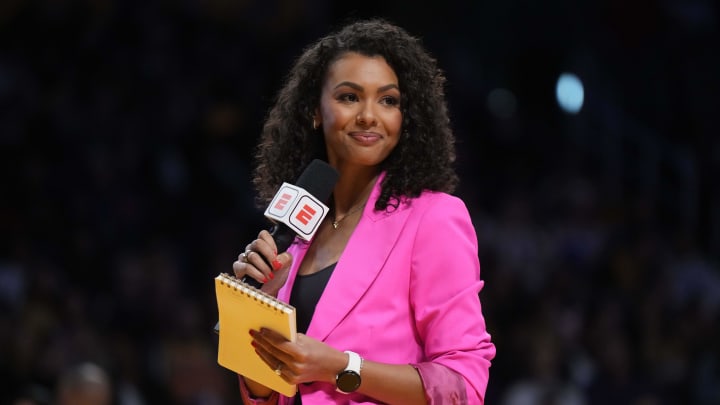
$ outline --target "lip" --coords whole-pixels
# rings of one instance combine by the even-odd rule
[[[381,139],[381,135],[376,133],[370,132],[352,132],[348,134],[354,139],[354,140],[363,145],[371,145],[377,142]]]

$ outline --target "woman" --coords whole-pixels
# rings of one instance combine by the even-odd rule
[[[251,331],[253,346],[269,367],[299,388],[295,398],[286,398],[253,381],[240,377],[241,392],[246,403],[314,404],[357,403],[416,404],[483,404],[491,361],[496,351],[486,330],[478,295],[484,283],[480,279],[476,235],[464,202],[450,194],[458,181],[452,165],[456,154],[444,96],[444,76],[419,41],[400,28],[380,19],[353,23],[311,45],[297,60],[266,121],[257,153],[254,181],[262,207],[266,207],[284,180],[294,179],[313,158],[325,160],[340,173],[328,205],[331,211],[309,244],[298,240],[285,252],[277,252],[275,242],[267,231],[262,231],[233,264],[236,277],[248,276],[265,283],[263,289],[294,305],[298,311],[298,339],[291,343],[269,330]]]

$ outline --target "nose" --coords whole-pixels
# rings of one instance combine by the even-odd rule
[[[371,127],[377,125],[377,121],[376,116],[373,110],[373,106],[369,103],[365,104],[356,117],[356,123],[361,126],[366,127]]]

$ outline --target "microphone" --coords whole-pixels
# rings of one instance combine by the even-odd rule
[[[305,169],[298,178],[295,185],[284,182],[263,214],[273,225],[270,232],[275,241],[278,253],[286,251],[296,236],[307,241],[311,240],[330,209],[323,203],[328,200],[340,174],[331,166],[322,160],[314,159]],[[245,276],[242,281],[259,289],[263,285],[256,280]],[[215,333],[219,333],[219,321],[214,328]]]
[[[339,175],[335,169],[322,160],[314,159],[306,168],[297,180],[296,185],[286,183],[282,185],[265,211],[265,215],[274,225],[270,232],[275,241],[278,253],[283,252],[288,248],[296,236],[308,241],[312,239],[319,226],[329,211],[328,207],[323,204],[329,197],[338,179]]]

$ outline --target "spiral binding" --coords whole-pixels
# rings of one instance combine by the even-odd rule
[[[218,277],[221,283],[222,283],[228,287],[240,292],[266,305],[272,309],[288,312],[293,312],[295,308],[290,305],[281,301],[274,297],[252,286],[247,284],[233,276],[226,273],[221,273]]]

